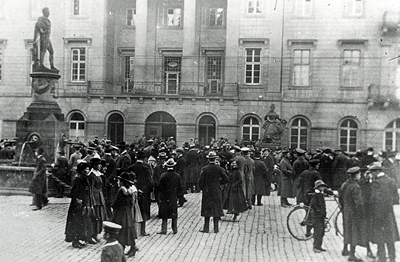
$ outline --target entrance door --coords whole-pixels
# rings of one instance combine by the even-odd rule
[[[124,121],[123,117],[119,114],[118,113],[114,113],[109,117],[108,122],[108,140],[109,138],[112,142],[117,143],[121,141],[124,141]]]
[[[200,144],[205,145],[209,145],[212,139],[216,137],[216,123],[215,119],[211,116],[204,116],[200,119],[199,124],[199,140]]]
[[[176,140],[176,123],[174,118],[169,113],[163,112],[156,112],[152,114],[146,119],[146,123],[145,132],[146,137],[158,137],[167,140],[167,138],[173,136]]]

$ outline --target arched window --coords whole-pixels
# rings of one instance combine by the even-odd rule
[[[155,112],[148,116],[146,120],[145,133],[145,134],[147,138],[154,137],[158,137],[167,140],[167,138],[172,136],[176,139],[176,122],[173,116],[166,112]]]
[[[384,135],[384,147],[386,151],[397,151],[400,147],[400,119],[396,119],[388,124],[385,128]]]
[[[309,145],[309,140],[308,135],[309,137],[309,126],[307,120],[299,117],[300,118],[295,118],[292,122],[290,129],[290,147],[293,148],[300,148],[306,150],[308,150],[307,149]]]
[[[356,153],[357,147],[357,140],[358,126],[357,122],[352,119],[345,119],[345,120],[341,122],[340,126],[339,135],[339,145],[342,150],[347,153]]]
[[[199,143],[204,146],[205,145],[209,145],[212,139],[217,137],[216,136],[216,123],[215,119],[212,116],[208,115],[207,115],[200,117],[198,129],[199,127]]]
[[[108,121],[108,134],[107,136],[112,142],[117,143],[121,141],[124,141],[124,120],[121,114],[117,113],[113,113],[109,116]]]
[[[82,114],[78,112],[73,112],[70,118],[69,125],[69,137],[72,141],[76,142],[85,140],[85,120]]]
[[[244,141],[258,141],[259,138],[260,140],[260,128],[259,121],[256,117],[250,116],[251,117],[246,117],[243,122],[242,129],[242,137]]]

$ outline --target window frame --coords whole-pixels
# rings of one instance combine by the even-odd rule
[[[136,8],[132,8],[134,7],[130,8],[126,8],[125,17],[125,26],[128,28],[136,28]],[[130,20],[128,20],[129,11],[132,11],[132,19]],[[133,23],[130,25],[128,25],[128,21],[130,21]]]
[[[262,124],[261,119],[254,115],[248,115],[244,116],[241,122],[241,137],[244,141],[245,139],[245,135],[244,128],[249,128],[249,130],[248,137],[250,139],[245,141],[252,141],[256,142],[262,138],[261,135],[261,131],[262,127],[261,122]],[[249,124],[245,124],[245,123],[247,119],[250,119],[250,123]],[[254,132],[254,130],[252,130],[256,128],[258,129],[258,133]],[[252,124],[254,119],[258,122],[256,123]],[[253,136],[255,136],[258,138],[254,140],[253,140]]]
[[[245,11],[246,15],[251,16],[264,16],[265,14],[265,4],[266,0],[247,0],[246,3],[246,7]],[[251,3],[253,3],[254,12],[249,12],[250,4]],[[258,13],[257,10],[257,3],[260,3],[260,8],[261,12]]]
[[[204,70],[205,88],[204,92],[208,95],[215,95],[222,94],[222,89],[224,81],[225,63],[225,55],[224,51],[211,50],[207,50],[203,52],[205,57],[204,62]],[[210,67],[209,66],[210,58],[220,58],[220,71],[219,73],[220,77],[218,78],[213,78],[209,76],[209,72]],[[217,88],[216,92],[213,92],[210,88],[211,84],[209,83],[214,80],[218,80],[217,83]]]
[[[78,83],[76,84],[83,83],[87,83],[88,79],[88,48],[85,46],[72,46],[74,47],[70,47],[70,58],[69,56],[70,61],[69,74],[70,74],[69,81],[71,83]],[[78,64],[79,65],[84,64],[85,66],[84,71],[85,69],[84,80],[79,80],[80,76],[80,72],[81,66],[78,66],[78,70],[77,68],[78,73],[77,76],[78,80],[73,80],[73,68],[74,64]],[[79,51],[78,55],[79,59],[77,63],[74,63],[73,56],[74,56],[73,53],[74,50],[79,50]],[[82,63],[80,59],[81,55],[80,50],[83,49],[85,50],[85,59],[83,63]]]
[[[211,6],[207,8],[207,17],[206,22],[207,20],[207,27],[216,29],[225,28],[226,26],[226,8],[225,8],[221,6]],[[212,13],[216,14],[215,15],[215,17],[217,17],[217,11],[218,9],[222,9],[222,16],[221,23],[220,25],[213,23],[215,24],[211,24],[211,19]],[[214,12],[211,11],[214,10],[216,11]],[[215,22],[218,20],[216,18]]]
[[[178,95],[180,91],[182,74],[182,54],[180,53],[164,53],[162,57],[163,71],[163,84],[164,82],[163,94],[168,95]],[[169,93],[169,87],[168,82],[170,78],[168,77],[171,75],[176,75],[176,91],[173,93]],[[168,66],[172,70],[166,70],[167,68],[167,64],[171,63],[175,59],[179,60],[179,62],[175,61],[179,70],[174,70],[174,67]],[[168,62],[167,59],[168,59],[172,60]]]
[[[262,60],[263,54],[263,49],[260,47],[248,47],[244,48],[244,84],[247,85],[260,85],[262,82],[262,70],[263,58]],[[257,84],[254,80],[255,80],[255,71],[257,71],[253,68],[256,66],[259,66],[259,70],[258,68],[259,74],[258,80]],[[247,74],[248,70],[247,71],[248,66],[251,66],[251,78],[250,76],[251,82],[247,82],[248,76],[247,78]],[[256,57],[256,55],[254,54],[256,50],[259,50],[260,52],[258,56],[259,58],[259,62],[254,61]],[[251,60],[253,61],[248,62],[247,60],[248,56],[248,50],[251,50]]]
[[[291,75],[290,80],[290,85],[291,87],[300,88],[310,88],[311,86],[312,74],[312,48],[294,47],[292,51]],[[303,69],[303,67],[308,67],[307,80],[307,84],[305,84],[295,83],[295,80],[296,66],[300,66],[300,68]],[[296,63],[296,59],[295,52],[300,51],[302,55],[304,51],[308,51],[308,63],[302,63],[303,59],[303,56],[300,56],[301,61],[300,63]],[[301,79],[303,79],[303,74],[302,70],[300,70]]]
[[[301,148],[305,150],[309,150],[311,143],[310,138],[311,140],[311,125],[310,120],[303,116],[294,116],[290,122],[289,129],[289,143],[291,148],[297,148]],[[301,130],[306,130],[306,138],[305,147],[300,146],[302,145],[302,144],[301,140],[302,136],[301,134]],[[296,136],[296,143],[295,147],[293,147],[292,138],[292,137]],[[297,134],[293,136],[293,130],[297,130]],[[301,125],[303,120],[306,124],[306,126]],[[295,121],[298,121],[298,125],[294,126]]]
[[[295,17],[300,18],[309,18],[314,17],[314,1],[312,0],[296,0],[294,4],[294,9],[293,13]],[[306,2],[310,2],[310,13],[308,14],[305,13],[306,7]],[[299,12],[300,11],[302,12]]]
[[[345,47],[344,47],[341,52],[341,64],[340,71],[341,69],[340,78],[340,86],[343,88],[360,88],[362,83],[362,52],[361,48]],[[358,63],[354,63],[351,61],[349,70],[350,72],[350,83],[345,83],[345,74],[346,76],[345,69],[349,67],[347,66],[346,65],[346,57],[345,53],[349,51],[350,52],[351,52],[350,58],[352,58],[350,60],[353,60],[353,52],[359,52]],[[352,83],[354,78],[351,76],[353,76],[352,72],[354,69],[355,66],[357,73],[356,79],[357,83],[355,84]]]
[[[400,141],[398,141],[397,141],[399,137],[399,140],[400,140],[400,118],[397,118],[392,121],[384,128],[383,135],[383,148],[387,151],[396,151],[398,150],[397,145],[398,142],[400,145]],[[388,148],[388,140],[387,133],[391,133],[392,136],[391,141],[391,148]],[[399,124],[396,123],[399,122]]]
[[[183,4],[179,5],[176,4],[172,5],[166,5],[164,8],[164,17],[163,19],[164,29],[178,30],[182,30],[184,25],[183,26],[184,20],[184,8]],[[170,9],[176,10],[174,9],[180,9],[180,24],[178,25],[168,25],[169,19],[169,15],[168,13]]]
[[[82,138],[81,139],[80,141],[85,141],[86,139],[87,122],[85,116],[82,112],[78,111],[74,111],[69,113],[68,122],[69,138],[74,140],[78,137]],[[79,136],[79,131],[77,130],[83,130],[83,135],[82,137],[78,136],[76,136],[73,138],[71,138],[71,122],[76,124],[76,128],[72,130],[76,130],[75,131]],[[76,114],[78,114],[82,116],[83,120],[72,120],[72,117]],[[83,129],[79,129],[79,124],[82,124],[83,122],[84,127]]]
[[[364,17],[365,7],[365,0],[345,0],[344,11],[344,16],[347,18],[360,18]],[[356,3],[359,2],[360,2],[361,5],[360,9],[361,9],[359,13],[356,12]]]
[[[80,16],[82,15],[81,10],[80,0],[72,0],[72,15],[76,17],[76,16]]]
[[[359,142],[360,130],[360,123],[353,118],[349,117],[346,117],[339,122],[338,129],[338,144],[340,148],[342,148],[343,152],[347,153],[348,154],[355,154],[357,151],[358,146]],[[342,130],[346,131],[346,136],[344,137],[346,140],[346,144],[342,144],[341,140],[342,136],[341,132]],[[356,141],[353,145],[350,141],[352,137],[351,135],[351,131],[355,131],[356,136],[355,137]],[[354,122],[357,126],[356,128],[349,126],[350,125],[350,121]],[[356,146],[354,151],[350,151],[350,149],[352,145]],[[341,126],[346,122],[348,123],[346,127]]]

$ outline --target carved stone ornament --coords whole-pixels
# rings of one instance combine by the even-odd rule
[[[40,94],[46,93],[50,88],[51,87],[50,82],[48,79],[40,78],[34,78],[33,82],[33,86],[32,84],[35,93]]]

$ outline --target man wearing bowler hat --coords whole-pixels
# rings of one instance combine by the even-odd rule
[[[222,204],[222,196],[220,184],[228,183],[229,179],[224,170],[224,169],[217,165],[216,166],[216,161],[217,155],[214,151],[210,151],[206,157],[209,162],[206,166],[202,168],[198,184],[202,192],[201,214],[204,218],[204,225],[200,232],[204,233],[208,233],[209,229],[210,217],[213,217],[214,228],[214,232],[217,233],[219,232],[219,220],[221,216],[224,216]]]
[[[167,171],[162,174],[158,185],[159,197],[159,216],[162,220],[162,224],[161,231],[157,233],[166,235],[167,231],[167,220],[172,218],[172,229],[174,234],[178,233],[177,232],[178,204],[177,205],[178,198],[182,191],[182,183],[180,175],[173,170],[176,165],[176,163],[172,157],[165,162],[165,164]]]

